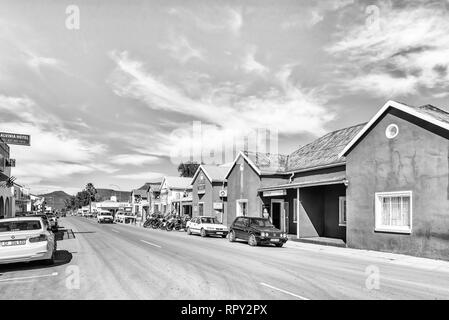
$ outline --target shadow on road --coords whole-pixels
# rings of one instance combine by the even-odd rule
[[[7,272],[14,272],[19,271],[39,269],[43,269],[50,268],[63,265],[70,263],[73,257],[72,253],[66,250],[57,250],[55,254],[55,263],[52,265],[46,265],[45,262],[41,261],[24,262],[9,264],[0,265],[0,276]]]
[[[94,231],[76,231],[72,233],[76,234],[92,234],[97,232]]]

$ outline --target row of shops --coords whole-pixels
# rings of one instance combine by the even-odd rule
[[[432,258],[449,259],[449,140],[449,113],[430,105],[415,107],[389,100],[369,122],[331,132],[300,148],[287,155],[279,155],[245,151],[240,152],[231,164],[219,166],[201,164],[193,178],[166,177],[152,181],[141,188],[133,191],[132,200],[133,212],[144,220],[147,214],[156,212],[186,214],[193,216],[213,215],[228,226],[238,216],[269,217],[273,224],[296,240],[357,248],[407,254]]]

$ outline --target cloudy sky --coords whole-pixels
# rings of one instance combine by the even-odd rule
[[[118,1],[16,1],[1,0],[0,5],[0,107],[1,131],[24,133],[32,136],[32,147],[11,146],[12,157],[18,160],[13,172],[20,183],[30,187],[33,192],[47,192],[61,189],[73,193],[90,181],[99,187],[130,190],[157,176],[177,174],[175,154],[201,143],[208,151],[220,141],[227,144],[231,136],[238,136],[260,128],[268,128],[278,134],[279,153],[287,153],[329,131],[367,121],[388,100],[393,99],[415,105],[430,103],[448,110],[449,14],[447,1],[356,1],[352,0],[314,1]],[[69,5],[77,5],[80,15],[79,29],[70,29],[73,10],[66,11]],[[200,124],[204,135],[200,139],[192,134],[193,123]]]

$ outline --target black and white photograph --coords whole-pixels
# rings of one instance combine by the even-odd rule
[[[61,0],[0,0],[0,300],[94,300],[161,301],[178,303],[166,309],[175,317],[222,318],[245,315],[252,319],[280,319],[271,303],[283,302],[306,306],[314,300],[449,300],[449,2],[445,0],[238,0]]]

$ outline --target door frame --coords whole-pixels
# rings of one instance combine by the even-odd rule
[[[286,223],[286,219],[285,204],[284,206],[285,200],[283,199],[271,199],[270,206],[270,211],[271,221],[273,224],[273,216],[274,212],[273,211],[273,204],[275,203],[279,203],[280,205],[280,210],[279,215],[280,213],[279,221],[280,219],[280,224],[279,229],[283,232],[285,232]]]

